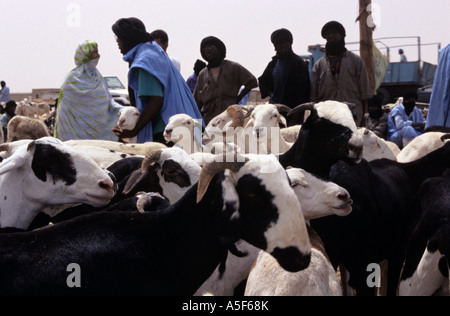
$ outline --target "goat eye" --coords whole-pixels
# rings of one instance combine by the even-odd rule
[[[308,184],[301,182],[295,181],[291,183],[291,188],[294,188],[299,186],[301,187],[305,187],[306,189],[307,185]]]

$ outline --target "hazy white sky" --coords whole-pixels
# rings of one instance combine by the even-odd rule
[[[7,0],[0,0],[0,80],[5,80],[12,92],[31,92],[31,88],[59,88],[65,75],[74,65],[73,57],[77,44],[87,39],[98,41],[101,57],[98,68],[103,75],[117,75],[126,85],[127,81],[127,64],[123,61],[110,27],[118,18],[136,16],[144,22],[149,32],[157,28],[164,29],[169,35],[169,54],[181,61],[181,73],[185,79],[191,74],[195,60],[201,58],[199,48],[201,39],[212,34],[223,40],[227,48],[227,59],[239,62],[258,78],[274,54],[269,35],[275,30],[282,27],[290,29],[294,36],[293,50],[299,54],[306,54],[308,45],[325,43],[320,34],[321,27],[330,20],[340,21],[345,27],[347,32],[346,42],[359,41],[359,24],[354,22],[358,14],[358,0],[152,0]],[[374,38],[405,36],[420,36],[422,43],[441,43],[444,48],[450,41],[450,0],[372,0],[378,14],[375,18],[379,25],[374,33]],[[422,47],[422,60],[437,64],[437,45]],[[390,46],[414,44],[418,41],[414,39],[382,41]],[[404,46],[409,61],[418,60],[417,48]],[[391,61],[398,61],[397,48],[391,50]],[[351,45],[350,49],[358,48],[358,45]]]

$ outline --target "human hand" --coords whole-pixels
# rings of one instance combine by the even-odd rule
[[[123,130],[121,129],[116,125],[111,131],[116,134],[119,138],[123,139],[124,138],[130,138],[136,136],[138,133],[136,131],[132,130]]]

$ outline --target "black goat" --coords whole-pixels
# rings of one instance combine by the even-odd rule
[[[374,294],[374,290],[368,287],[366,281],[368,274],[366,270],[370,263],[378,263],[387,258],[389,264],[388,287],[387,295],[395,295],[405,254],[407,241],[416,222],[420,215],[420,208],[418,194],[421,183],[428,178],[441,175],[450,165],[450,142],[441,148],[416,161],[409,163],[400,163],[385,159],[368,162],[364,160],[356,165],[349,165],[342,161],[335,164],[331,169],[329,179],[348,190],[353,200],[353,211],[347,217],[338,217],[332,216],[311,221],[311,225],[318,233],[323,240],[333,265],[342,264],[350,273],[349,284],[356,289],[359,295],[369,295]]]

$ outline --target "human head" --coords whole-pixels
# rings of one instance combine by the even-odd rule
[[[271,41],[273,44],[275,48],[275,50],[279,56],[284,56],[288,54],[292,50],[293,38],[292,33],[288,30],[283,28],[275,31],[271,34]]]
[[[201,60],[197,59],[194,65],[194,68],[193,69],[196,75],[198,75],[202,69],[206,67],[206,63]]]
[[[208,62],[208,67],[214,67],[219,66],[221,62],[225,59],[226,55],[226,48],[224,43],[218,38],[213,36],[210,36],[203,39],[200,46],[201,54],[203,58]]]
[[[416,102],[418,98],[418,95],[416,91],[407,91],[403,96],[403,104],[407,113],[408,113],[412,112],[415,106]]]
[[[115,35],[120,51],[124,55],[138,44],[153,41],[153,37],[147,32],[145,26],[142,21],[134,17],[129,18],[122,18],[115,22],[112,26],[112,30]]]
[[[5,106],[5,112],[11,115],[14,115],[15,113],[15,112],[17,105],[15,101],[13,100],[11,100],[7,102]]]
[[[98,53],[98,44],[94,41],[86,40],[78,45],[75,53],[74,60],[77,67],[82,65],[87,64],[93,60],[96,60],[98,63],[98,58],[100,58],[100,55]],[[96,62],[94,66],[93,64],[92,66],[96,67]]]
[[[326,50],[327,54],[335,55],[339,55],[345,52],[345,41],[346,33],[345,29],[342,24],[336,21],[330,21],[325,24],[322,29],[321,32],[322,37],[327,40],[326,46]]]
[[[0,83],[2,88],[4,88],[6,85],[5,81],[1,81]]]
[[[166,53],[169,44],[169,40],[168,35],[164,30],[159,29],[150,33],[151,36],[153,37],[154,41],[158,43],[163,49]]]
[[[332,33],[337,32],[341,37],[345,38],[346,36],[346,31],[342,24],[336,21],[329,21],[331,22],[327,22],[323,27],[321,31],[321,34],[324,39],[327,39],[327,36],[330,36]]]
[[[368,102],[368,111],[371,118],[379,118],[382,114],[383,112],[382,107],[382,103],[383,99],[379,96],[378,95],[374,95],[372,98],[368,99],[367,104]]]
[[[400,54],[400,55],[404,53],[403,49],[399,49],[398,53]]]

